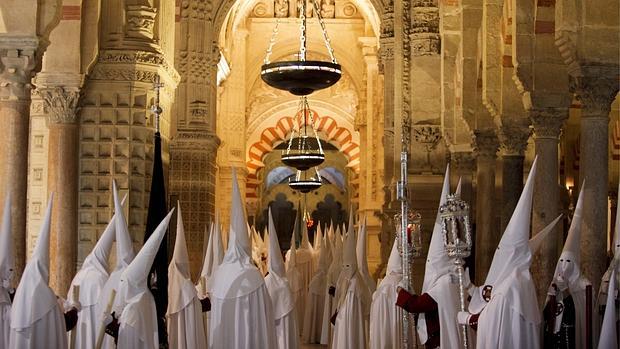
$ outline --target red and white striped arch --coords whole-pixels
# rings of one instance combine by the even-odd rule
[[[256,175],[257,171],[264,166],[262,159],[266,154],[272,151],[274,147],[285,140],[294,127],[294,118],[290,116],[286,116],[279,119],[275,126],[265,128],[262,132],[258,141],[251,144],[248,150],[247,159],[248,177],[246,195],[249,199],[257,197],[256,188],[259,184]],[[332,117],[328,116],[320,116],[317,112],[313,110],[314,124],[322,139],[336,146],[345,156],[348,160],[348,167],[352,168],[356,173],[359,172],[360,161],[359,159],[360,153],[359,144],[354,138],[352,132],[348,128],[341,125]]]

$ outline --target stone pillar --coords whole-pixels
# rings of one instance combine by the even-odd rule
[[[600,257],[606,248],[607,220],[608,164],[609,159],[608,142],[608,124],[611,105],[618,92],[618,66],[583,67],[584,77],[575,78],[575,88],[578,98],[582,104],[581,114],[580,155],[580,180],[586,180],[584,196],[584,211],[581,235],[582,241],[582,261],[581,270],[593,284],[594,290],[598,289],[601,278],[606,269],[606,259]]]
[[[37,57],[38,39],[34,37],[18,37],[0,36],[0,117],[3,127],[3,140],[0,147],[0,200],[5,200],[7,193],[11,195],[12,204],[11,221],[12,226],[11,231],[13,238],[13,250],[15,261],[15,275],[14,280],[18,281],[25,266],[26,258],[26,220],[27,204],[28,148],[29,121],[31,98],[31,80],[33,71],[36,65]]]
[[[494,130],[490,129],[475,131],[474,139],[477,169],[476,174],[476,208],[475,251],[476,255],[475,268],[475,278],[477,283],[482,283],[485,279],[491,264],[495,250],[501,237],[501,233],[497,232],[495,220],[496,209],[495,194],[495,178],[496,156],[499,145],[497,137]]]
[[[535,149],[537,159],[537,172],[535,180],[532,214],[532,236],[539,232],[558,216],[560,199],[559,184],[558,154],[559,136],[563,125],[568,116],[568,110],[563,108],[548,108],[546,109],[534,109],[530,111],[530,117],[533,125]],[[547,239],[534,257],[531,270],[536,281],[537,292],[540,298],[544,295],[553,275],[560,247],[562,246],[563,234],[552,234],[556,239]]]
[[[79,124],[78,115],[79,83],[72,87],[44,87],[37,89],[43,99],[48,116],[49,139],[48,148],[48,190],[50,194],[54,192],[54,204],[52,215],[50,245],[50,286],[55,290],[56,294],[66,294],[76,270],[77,254],[78,191],[79,173],[78,169],[79,159]]]
[[[505,229],[510,219],[518,201],[523,188],[523,173],[524,155],[531,132],[528,126],[526,125],[521,127],[517,126],[502,126],[499,133],[499,138],[501,143],[502,157],[502,204],[501,227],[502,234]]]

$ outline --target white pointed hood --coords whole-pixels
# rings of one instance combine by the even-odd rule
[[[269,245],[268,266],[269,273],[272,274],[272,273],[280,277],[286,277],[286,270],[279,243],[270,207],[268,213]]]
[[[135,255],[131,238],[131,236],[128,230],[127,224],[121,202],[119,200],[117,187],[115,179],[113,181],[113,192],[115,208],[115,218],[116,240],[116,270],[121,270],[128,266],[133,260]]]
[[[302,232],[301,240],[300,249],[306,249],[312,251],[313,251],[312,245],[310,244],[309,239],[308,232],[308,228],[305,220],[301,219],[301,234]]]
[[[529,270],[532,259],[532,254],[529,243],[532,200],[537,167],[537,157],[533,163],[525,185],[514,211],[495,252],[489,272],[483,285],[492,285],[491,301],[496,295],[503,295],[510,300],[512,310],[521,314],[526,320],[537,324],[540,323],[540,313],[537,302],[531,300],[536,299],[536,294]],[[470,313],[480,313],[487,303],[482,299],[481,292],[476,292],[472,297],[469,307]],[[478,288],[482,291],[483,287]]]
[[[341,272],[348,276],[346,278],[351,278],[358,270],[357,258],[356,251],[356,238],[354,226],[354,217],[352,207],[350,211],[349,224],[347,234],[344,242],[343,257],[342,264],[343,268]]]
[[[425,270],[422,292],[423,293],[427,292],[433,288],[439,278],[448,273],[452,272],[455,268],[454,263],[447,254],[443,241],[442,227],[439,210],[436,217],[427,256]],[[448,164],[446,169],[439,204],[440,207],[447,202],[447,198],[450,192],[449,177],[450,179],[450,169]]]
[[[180,202],[177,202],[177,228],[173,255],[168,270],[168,303],[167,316],[179,312],[189,305],[197,296],[196,290],[191,280],[190,275],[189,255],[188,254],[182,216]]]
[[[236,171],[233,166],[232,173],[232,194],[230,218],[229,239],[228,248],[222,262],[216,269],[212,277],[211,288],[210,288],[212,295],[220,299],[229,299],[244,296],[254,291],[264,284],[263,278],[259,271],[251,262],[251,250],[244,209],[237,181]]]
[[[200,275],[201,278],[204,278],[205,282],[210,277],[211,273],[211,267],[213,264],[213,238],[215,227],[215,225],[212,221],[209,226],[209,235],[207,241],[207,246],[205,250],[205,253],[201,270]]]
[[[559,221],[562,217],[562,213],[558,217],[544,228],[530,239],[528,243],[530,248],[531,253],[532,255],[536,254],[539,249],[542,245],[544,241],[548,238],[551,233],[555,231],[555,227]]]
[[[19,331],[32,326],[32,324],[42,318],[53,308],[58,306],[55,294],[48,285],[49,279],[49,251],[51,218],[53,197],[51,193],[34,251],[30,259],[27,263],[16,291],[11,310],[11,328]]]
[[[462,177],[459,177],[459,178],[456,189],[455,194],[456,196],[460,198],[462,193]]]
[[[386,271],[386,276],[392,274],[402,274],[402,262],[400,254],[398,251],[398,240],[394,239],[390,255],[388,261]]]
[[[494,287],[504,280],[515,270],[529,270],[532,257],[528,244],[530,233],[530,229],[532,202],[534,185],[537,169],[537,157],[534,161],[521,195],[497,248],[494,255],[490,269],[485,281],[485,285],[490,285]]]
[[[120,280],[121,283],[119,288],[122,299],[126,304],[135,300],[143,293],[148,291],[147,279],[158,250],[167,230],[174,209],[173,208],[160,223],[142,247],[131,263],[125,268],[121,275]]]
[[[616,280],[617,274],[615,269],[612,269],[610,280],[608,286],[605,312],[603,318],[598,346],[599,349],[618,349],[617,334],[617,315],[615,302],[616,290]]]
[[[328,280],[327,278],[328,285],[335,286],[342,268],[343,246],[339,231],[340,229],[337,225],[337,231],[333,234],[332,255],[332,259],[328,271]]]
[[[359,232],[357,239],[356,249],[357,261],[359,272],[363,279],[371,294],[376,290],[376,283],[372,277],[369,272],[367,260],[367,221],[365,215],[364,218],[361,222]]]
[[[0,289],[4,288],[8,290],[11,286],[10,284],[12,280],[14,265],[14,259],[12,247],[11,224],[11,198],[9,193],[6,198],[2,221],[2,225],[0,229]],[[3,292],[0,291],[0,303],[6,301],[2,299]]]
[[[114,214],[91,252],[85,259],[80,270],[77,273],[72,281],[71,286],[67,295],[67,299],[73,299],[73,294],[74,286],[80,286],[80,292],[79,299],[82,306],[90,306],[98,303],[103,285],[99,282],[105,283],[109,276],[108,270],[109,268],[108,260],[112,246],[116,236],[116,214]],[[127,196],[125,195],[121,203],[123,205]]]
[[[284,262],[281,251],[271,212],[271,208],[269,208],[268,215],[269,241],[268,269],[269,273],[265,278],[265,284],[271,298],[274,316],[274,320],[278,320],[287,315],[294,309],[295,303],[293,295],[286,276],[286,272]]]
[[[584,181],[579,195],[571,224],[569,230],[562,252],[556,265],[553,282],[555,282],[559,277],[568,280],[568,284],[571,289],[575,290],[581,286],[584,286],[583,282],[588,283],[581,275],[580,266],[580,257],[581,247],[580,243],[581,233],[581,227],[583,212],[583,194],[585,191],[585,186],[586,182]]]
[[[321,226],[320,222],[317,226],[316,234],[315,235],[313,249],[314,251],[318,251],[322,248],[323,244],[323,235],[321,227]]]

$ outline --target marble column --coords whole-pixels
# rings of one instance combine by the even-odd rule
[[[532,226],[531,231],[533,236],[538,233],[559,215],[560,196],[559,177],[559,161],[558,152],[559,138],[564,122],[568,116],[568,110],[564,108],[531,109],[530,116],[533,125],[535,149],[537,159],[537,173],[535,178],[532,215]],[[547,239],[534,257],[531,269],[536,281],[537,292],[540,298],[544,295],[551,280],[563,240],[563,234],[553,234],[553,238]]]
[[[494,130],[490,129],[475,131],[474,139],[476,160],[477,169],[476,174],[476,207],[475,252],[476,256],[475,267],[475,275],[476,283],[484,282],[492,261],[495,250],[499,242],[501,235],[496,228],[495,217],[496,213],[495,190],[495,178],[496,156],[499,146],[499,142]]]
[[[36,89],[43,99],[48,116],[49,139],[48,148],[48,192],[54,194],[54,198],[50,236],[50,286],[55,290],[56,294],[66,294],[76,270],[77,260],[77,242],[79,162],[79,123],[78,119],[79,83],[71,87],[44,87]]]
[[[619,89],[618,80],[618,65],[607,67],[582,67],[584,76],[574,80],[576,94],[582,105],[580,130],[580,180],[585,179],[584,210],[581,235],[582,241],[582,261],[581,270],[593,284],[594,290],[598,289],[601,278],[606,269],[606,258],[601,258],[606,248],[607,224],[608,163],[609,159],[608,148],[609,137],[608,132],[609,115],[612,103]]]
[[[523,187],[523,174],[524,156],[528,141],[531,131],[527,125],[518,126],[514,125],[505,125],[500,128],[499,137],[501,145],[502,161],[502,202],[501,231],[503,232],[509,221],[520,197]]]
[[[3,127],[3,140],[0,145],[0,200],[4,201],[5,197],[10,193],[12,202],[11,218],[15,267],[14,282],[18,281],[25,266],[26,258],[26,221],[27,203],[28,147],[29,122],[31,98],[31,78],[37,62],[37,55],[38,39],[34,37],[22,37],[0,36],[0,117]]]

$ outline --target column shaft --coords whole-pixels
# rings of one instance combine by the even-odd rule
[[[50,193],[54,193],[54,205],[52,213],[52,218],[50,252],[51,265],[50,276],[50,285],[57,294],[66,294],[76,270],[77,252],[78,175],[79,143],[79,126],[74,123],[50,123],[49,131],[48,174],[48,189]]]
[[[502,205],[501,228],[502,232],[504,231],[511,217],[519,199],[523,188],[523,173],[524,155],[502,155]]]

